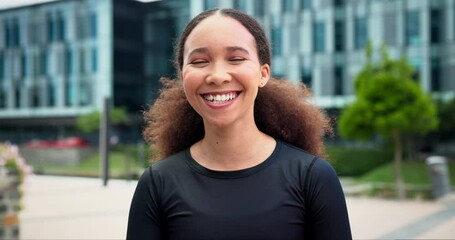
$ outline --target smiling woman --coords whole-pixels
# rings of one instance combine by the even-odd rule
[[[351,235],[345,200],[337,175],[328,162],[324,161],[323,135],[331,132],[328,119],[320,110],[306,101],[310,95],[307,87],[295,85],[291,82],[270,78],[270,48],[263,29],[255,19],[237,10],[231,9],[213,9],[201,13],[188,23],[178,42],[175,65],[179,76],[178,80],[163,79],[164,87],[160,96],[145,116],[147,124],[143,134],[148,142],[157,146],[162,155],[144,173],[139,182],[131,205],[127,239],[350,239]]]

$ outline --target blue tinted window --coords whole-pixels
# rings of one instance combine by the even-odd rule
[[[47,38],[49,42],[51,42],[55,41],[55,29],[54,22],[52,18],[51,14],[47,14],[47,32],[48,38]]]
[[[96,38],[97,36],[97,30],[98,32],[97,23],[97,17],[96,13],[92,13],[90,16],[90,37],[92,38]]]
[[[92,49],[91,54],[91,60],[92,68],[92,72],[97,72],[98,68],[98,58],[97,49]]]
[[[210,9],[218,7],[218,1],[216,0],[204,0],[204,9]]]
[[[325,24],[322,22],[316,22],[318,23],[314,23],[313,30],[313,40],[314,52],[320,53],[325,51]]]
[[[72,74],[74,71],[74,66],[73,55],[71,50],[67,50],[65,56],[66,54],[66,58],[65,62],[66,64],[65,69],[67,74]]]
[[[40,63],[41,68],[41,72],[40,70],[41,75],[47,75],[48,59],[47,55],[44,51],[43,53],[42,51],[40,59],[41,65]]]
[[[246,1],[248,0],[234,0],[233,8],[234,6],[234,8],[244,12],[246,12],[247,8]]]
[[[367,22],[367,18],[365,17],[357,17],[355,21],[355,48],[358,49],[364,48],[366,46],[368,33]]]
[[[343,95],[344,93],[343,87],[344,85],[344,81],[343,68],[340,66],[336,66],[334,70],[334,94],[337,95]]]
[[[261,0],[256,0],[256,2],[254,4],[254,13],[255,15],[260,17],[264,16],[265,12],[265,1]]]
[[[21,59],[21,75],[24,77],[28,76],[27,75],[27,58],[25,54],[22,54]]]
[[[345,41],[345,26],[343,21],[342,20],[339,20],[335,21],[335,31],[334,35],[335,45],[335,51],[338,52],[344,51]]]
[[[55,84],[51,82],[49,83],[48,84],[48,106],[55,106],[56,104],[56,93],[57,95]]]
[[[293,4],[293,0],[282,0],[282,8],[283,12],[289,12],[293,11],[294,7]]]
[[[6,47],[12,46],[11,45],[11,41],[10,43],[11,37],[11,32],[10,27],[8,23],[8,21],[4,21],[5,37],[5,41]]]
[[[307,67],[304,67],[301,72],[301,81],[309,88],[311,88],[312,84],[312,72],[311,68]]]
[[[272,34],[271,38],[272,44],[272,51],[273,55],[280,56],[282,55],[282,29],[279,27],[275,27],[273,28],[272,29]]]
[[[311,0],[301,0],[300,3],[300,8],[303,9],[310,9],[311,7]]]
[[[406,13],[406,44],[409,46],[413,46],[420,45],[421,41],[420,32],[420,16],[418,11],[410,11]]]
[[[6,108],[6,91],[2,88],[4,87],[0,87],[0,108]]]
[[[15,46],[19,46],[20,44],[20,30],[19,23],[17,19],[14,19],[13,24],[13,43]]]
[[[0,53],[0,80],[3,80],[4,78],[5,65],[4,67],[5,62],[4,59],[3,54]]]
[[[58,28],[57,26],[58,33],[58,37],[57,37],[59,41],[63,41],[65,38],[65,20],[62,14],[58,14],[57,24]]]

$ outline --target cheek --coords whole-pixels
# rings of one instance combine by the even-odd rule
[[[184,90],[187,97],[190,94],[194,94],[195,89],[197,88],[198,78],[198,74],[192,71],[188,71],[182,70],[181,78],[183,85]]]

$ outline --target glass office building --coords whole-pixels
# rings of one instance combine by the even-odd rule
[[[272,43],[273,51],[272,75],[296,82],[303,82],[312,88],[315,104],[328,109],[341,108],[353,98],[353,80],[365,61],[364,48],[369,39],[377,50],[383,43],[388,46],[391,57],[396,58],[405,55],[415,70],[415,77],[426,91],[450,97],[455,94],[455,1],[451,0],[165,0],[146,3],[133,0],[61,0],[45,3],[0,10],[0,140],[8,139],[19,142],[36,138],[54,138],[75,133],[73,126],[77,116],[102,108],[103,98],[110,97],[114,106],[125,106],[136,119],[136,126],[129,130],[137,138],[141,138],[141,111],[149,106],[158,93],[160,76],[175,77],[172,63],[174,42],[188,20],[203,10],[218,7],[232,7],[247,12],[262,23]]]

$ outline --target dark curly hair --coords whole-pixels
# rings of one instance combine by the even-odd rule
[[[322,110],[309,103],[308,98],[312,96],[309,90],[304,84],[296,84],[289,81],[271,78],[265,86],[259,89],[254,106],[254,117],[259,130],[275,138],[287,142],[318,156],[326,157],[323,146],[323,138],[326,133],[332,133],[330,122]],[[186,98],[181,80],[162,78],[163,88],[158,98],[153,105],[145,114],[146,125],[143,134],[146,142],[157,147],[159,154],[154,156],[155,160],[161,159],[176,153],[192,145],[204,137],[204,127],[202,118],[191,106]],[[258,57],[261,64],[270,64],[270,46],[262,27],[255,19],[235,9],[212,9],[201,13],[190,21],[184,30],[176,46],[175,66],[177,71],[181,71],[183,64],[183,48],[189,34],[202,20],[216,13],[236,19],[250,32],[255,39],[258,52]]]

